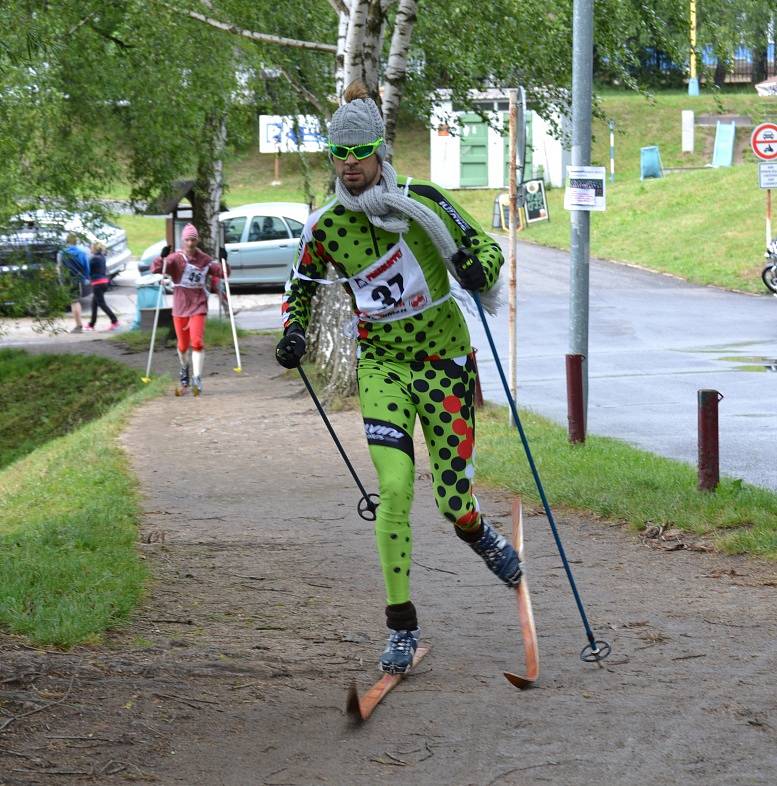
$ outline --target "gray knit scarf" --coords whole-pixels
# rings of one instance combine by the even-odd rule
[[[457,250],[457,246],[446,225],[438,215],[424,205],[405,195],[403,188],[397,185],[397,175],[390,163],[382,161],[382,178],[378,183],[358,195],[353,195],[337,177],[335,181],[335,191],[338,202],[350,211],[364,212],[371,224],[394,233],[405,233],[409,227],[408,218],[420,224],[437,248],[456,285],[452,289],[454,296],[472,312],[470,297],[463,300],[451,257]],[[490,290],[481,294],[481,302],[485,310],[494,316],[499,305],[499,283]]]

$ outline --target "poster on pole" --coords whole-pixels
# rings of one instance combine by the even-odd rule
[[[318,119],[314,116],[298,115],[296,119],[297,128],[295,128],[295,118],[291,116],[277,116],[261,115],[259,119],[259,145],[260,153],[311,152],[323,152],[326,148],[326,134],[322,132]]]
[[[604,211],[606,207],[605,180],[605,167],[589,166],[568,166],[564,202],[564,208],[568,210],[595,211]]]
[[[549,214],[543,179],[534,179],[524,182],[524,207],[527,223],[545,220],[549,220]]]
[[[777,189],[777,161],[773,162],[759,162],[759,185],[761,189]]]

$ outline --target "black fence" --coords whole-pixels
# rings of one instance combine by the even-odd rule
[[[772,52],[759,62],[749,55],[740,58],[736,58],[726,71],[725,79],[726,83],[744,83],[759,82],[765,79],[777,76],[777,58],[772,47]]]

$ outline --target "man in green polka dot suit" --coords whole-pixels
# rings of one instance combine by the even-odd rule
[[[298,366],[304,353],[311,299],[318,285],[343,283],[352,301],[357,342],[359,396],[366,437],[379,480],[380,503],[376,520],[376,540],[386,586],[389,639],[379,666],[386,673],[403,673],[411,667],[419,636],[417,613],[410,594],[411,534],[409,516],[414,489],[414,451],[412,437],[417,416],[420,420],[431,461],[435,499],[440,512],[453,524],[456,532],[507,586],[516,587],[522,575],[515,548],[482,517],[472,489],[474,474],[474,402],[475,374],[467,325],[451,290],[450,272],[463,289],[483,293],[484,302],[497,283],[503,258],[498,244],[441,189],[429,182],[400,178],[385,159],[384,121],[362,83],[351,83],[330,123],[329,152],[336,172],[335,197],[308,217],[283,301],[284,335],[275,351],[278,362],[289,369]],[[327,281],[327,264],[332,265],[340,278]]]

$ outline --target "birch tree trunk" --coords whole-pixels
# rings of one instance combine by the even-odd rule
[[[337,49],[335,59],[335,84],[336,94],[338,97],[342,96],[345,86],[345,53],[350,14],[347,9],[339,11]]]
[[[396,135],[398,112],[406,78],[408,54],[413,28],[417,18],[417,0],[400,0],[394,26],[386,70],[384,76],[384,92],[382,109],[386,126],[386,142],[390,160]]]
[[[346,86],[355,79],[364,79],[364,49],[370,0],[351,0],[351,4],[345,50],[344,69],[344,81]]]
[[[355,395],[357,390],[356,379],[356,343],[352,337],[345,333],[353,318],[352,303],[341,285],[320,285],[313,301],[310,325],[307,332],[308,346],[307,355],[327,382],[319,394],[322,401],[326,402]],[[330,270],[329,278],[335,278],[334,271]]]
[[[386,19],[384,7],[384,0],[370,0],[363,47],[363,80],[371,96],[380,106],[379,75],[380,61],[382,52]]]
[[[314,299],[308,332],[308,357],[327,382],[319,396],[325,401],[352,396],[356,393],[356,343],[347,331],[353,317],[351,300],[340,285],[321,285]],[[385,24],[385,13],[380,0],[350,0],[348,13],[339,10],[338,59],[343,48],[341,76],[336,57],[336,83],[339,97],[347,85],[356,78],[364,81],[371,95],[379,101],[378,78],[379,62]],[[334,271],[330,270],[329,278],[335,278]]]
[[[196,201],[194,208],[193,220],[200,232],[202,246],[206,252],[214,256],[218,255],[219,237],[219,215],[223,192],[223,155],[227,130],[225,113],[218,113],[210,116],[206,121],[203,131],[207,136],[208,147],[206,152],[200,157],[195,185]]]
[[[340,285],[320,286],[314,299],[308,337],[308,357],[327,382],[320,394],[324,401],[356,395],[356,343],[347,331],[353,317],[351,300]],[[350,0],[346,10],[339,8],[338,51],[336,58],[336,84],[339,97],[351,80],[361,79],[376,102],[381,103],[379,74],[388,5],[387,0]],[[417,13],[417,0],[400,0],[392,37],[387,69],[384,78],[383,114],[386,125],[386,137],[389,161],[396,133],[399,107],[404,85],[411,36]],[[330,271],[330,278],[334,278],[334,271]]]

